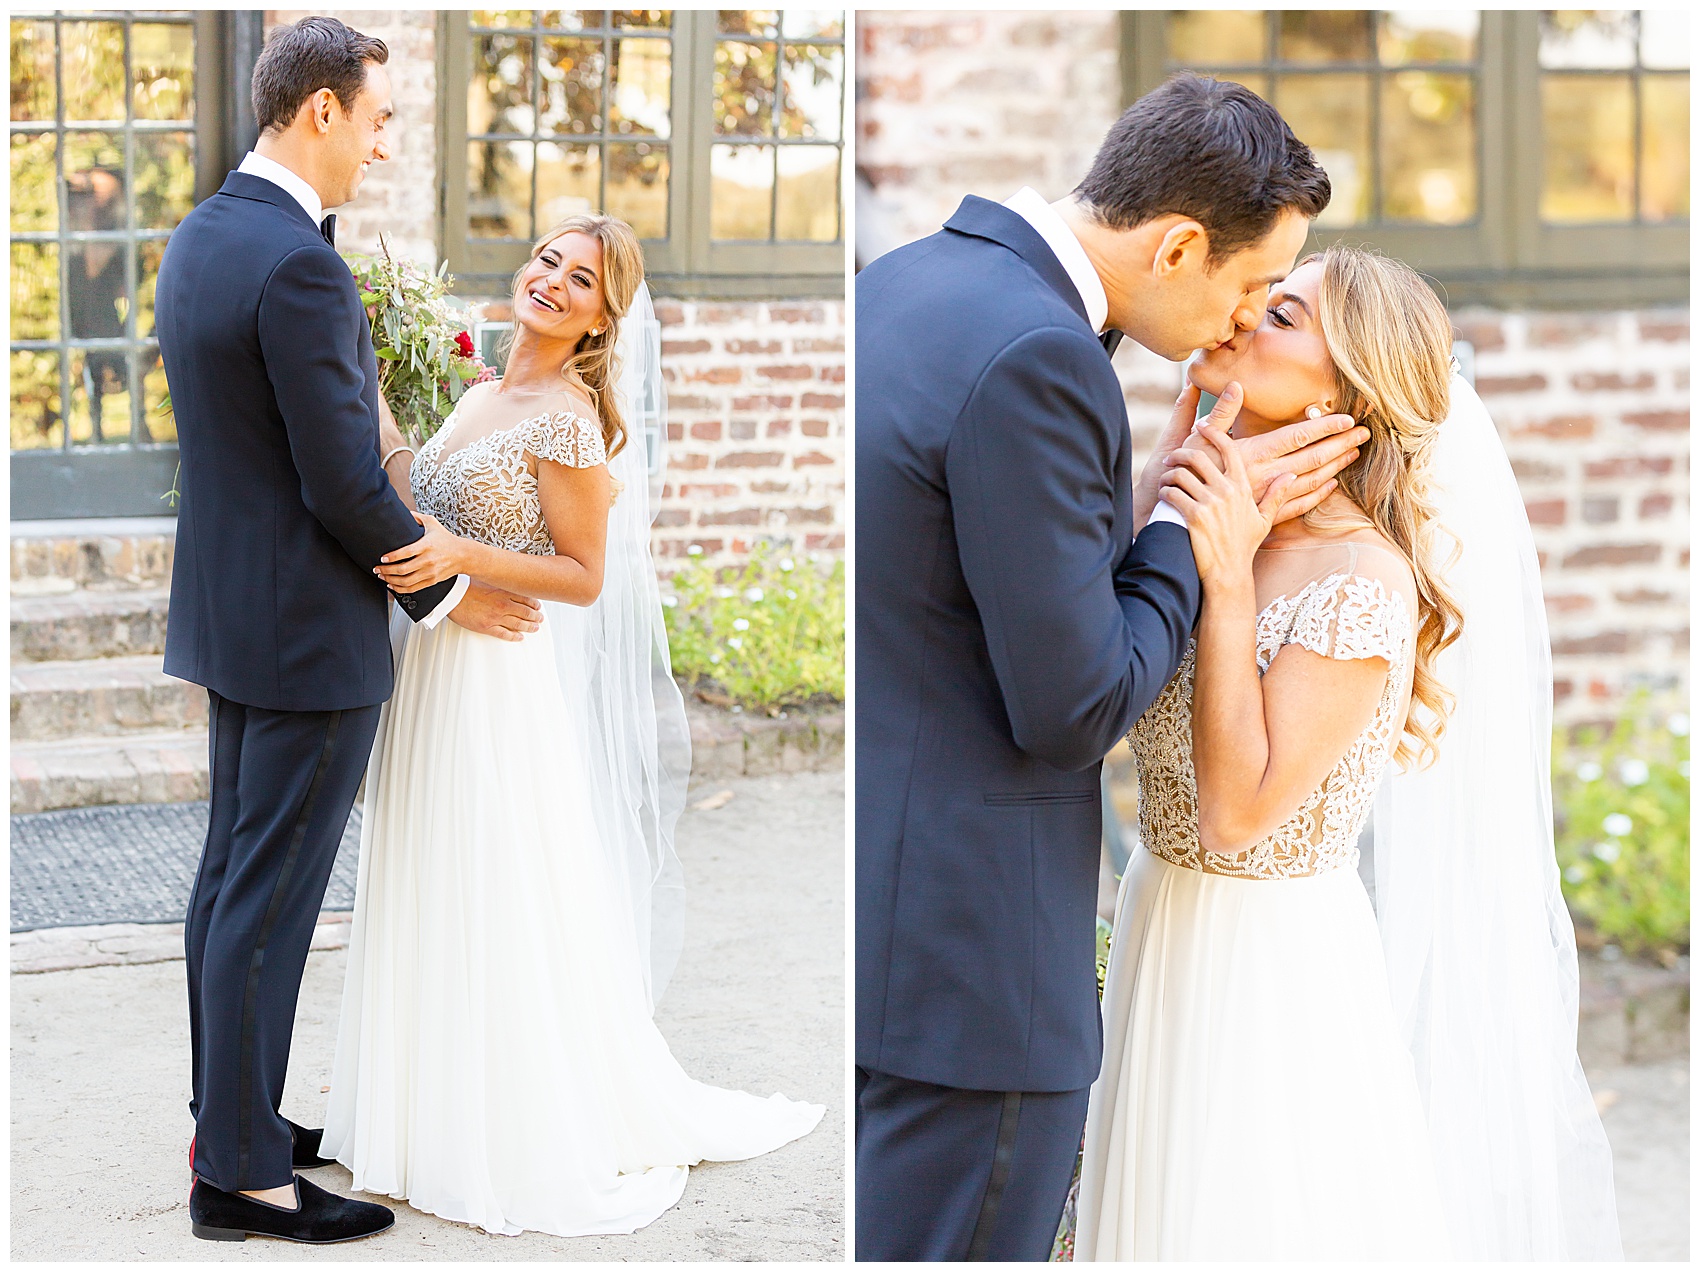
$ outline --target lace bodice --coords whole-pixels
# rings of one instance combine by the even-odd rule
[[[504,549],[536,555],[554,555],[554,546],[539,503],[536,478],[527,465],[527,453],[572,467],[590,467],[607,462],[600,425],[570,409],[548,411],[494,431],[464,446],[449,448],[459,417],[459,406],[420,450],[411,469],[411,486],[419,510],[434,516],[453,534]]]
[[[1128,735],[1139,771],[1141,837],[1147,850],[1175,864],[1209,873],[1254,878],[1282,878],[1309,875],[1358,864],[1357,840],[1402,729],[1414,650],[1413,627],[1405,595],[1378,578],[1349,570],[1332,572],[1268,603],[1258,615],[1256,644],[1259,675],[1266,672],[1281,647],[1290,643],[1335,659],[1386,658],[1391,667],[1372,720],[1313,793],[1285,823],[1241,855],[1204,853],[1198,839],[1197,799],[1192,754],[1192,701],[1196,647],[1191,641],[1177,673]]]

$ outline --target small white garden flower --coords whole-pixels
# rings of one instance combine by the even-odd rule
[[[1587,878],[1588,872],[1586,867],[1578,863],[1567,868],[1565,872],[1565,878],[1573,884],[1579,884]]]
[[[703,554],[703,549],[700,545],[692,544],[687,547],[687,555],[695,557]]]
[[[780,560],[778,564],[781,571],[785,572],[789,572],[793,570],[795,566],[793,559],[789,557],[785,557]]]
[[[721,660],[721,654],[717,651],[709,653],[709,662],[718,664]]]
[[[1607,815],[1603,820],[1602,825],[1607,834],[1617,837],[1627,836],[1633,830],[1633,820],[1624,813],[1613,813]]]
[[[675,595],[667,595],[662,598],[663,605],[669,608],[677,607],[678,599]]]
[[[716,589],[715,596],[720,599],[732,599],[736,594],[734,590],[728,587],[721,587]]]
[[[1621,761],[1618,770],[1618,776],[1625,785],[1636,786],[1646,783],[1649,779],[1650,773],[1648,765],[1642,760],[1632,758]]]
[[[1599,779],[1603,773],[1603,769],[1598,763],[1591,761],[1585,761],[1577,765],[1576,772],[1577,777],[1585,782],[1591,782]]]
[[[1668,719],[1668,727],[1671,733],[1676,736],[1687,736],[1689,732],[1689,717],[1683,713],[1675,713]]]
[[[740,618],[733,621],[733,626],[734,630],[741,631],[747,631],[750,625],[747,619]]]
[[[1619,846],[1614,841],[1603,841],[1594,847],[1594,857],[1610,865],[1618,859],[1620,852]]]
[[[757,587],[753,587],[746,590],[744,594],[744,600],[754,603],[762,601],[765,594],[762,588]]]
[[[797,592],[791,589],[787,589],[785,594],[788,599],[797,599]]]
[[[728,639],[726,643],[728,647],[734,650],[741,650],[742,646],[742,642],[741,638],[734,637]]]

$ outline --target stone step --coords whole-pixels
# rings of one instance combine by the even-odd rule
[[[78,738],[60,741],[14,743],[11,749],[11,813],[18,814],[103,804],[181,802],[208,798],[208,736],[205,729],[187,729],[109,738]]]
[[[170,582],[177,519],[165,517],[12,522],[11,527],[11,591],[14,596],[57,595],[81,589],[108,591],[163,588]]]
[[[1580,989],[1578,1049],[1585,1067],[1638,1064],[1683,1058],[1689,1054],[1690,989],[1689,960],[1685,955],[1669,968],[1624,958],[1607,959],[1599,952],[1585,949],[1579,952]]]
[[[16,664],[11,672],[11,736],[13,743],[106,737],[207,727],[207,690],[164,674],[160,655],[150,654],[133,657]]]
[[[11,604],[11,654],[13,663],[98,659],[163,653],[169,592],[163,588],[143,590],[102,592],[78,590],[62,595],[13,596]]]

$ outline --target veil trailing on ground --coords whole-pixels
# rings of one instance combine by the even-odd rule
[[[1577,1057],[1578,968],[1573,926],[1562,899],[1554,850],[1550,773],[1552,680],[1547,625],[1534,543],[1519,490],[1494,425],[1472,386],[1454,374],[1450,415],[1439,432],[1434,463],[1439,524],[1438,563],[1465,615],[1461,639],[1441,655],[1436,671],[1457,699],[1432,767],[1391,774],[1379,791],[1373,819],[1372,882],[1395,1012],[1415,1061],[1455,1254],[1473,1260],[1621,1260],[1610,1149]]]
[[[610,513],[602,592],[589,608],[545,602],[545,622],[553,626],[559,674],[571,717],[582,731],[596,821],[616,888],[621,889],[633,912],[651,1010],[661,997],[682,947],[684,889],[673,833],[683,804],[690,770],[690,740],[682,696],[673,678],[655,567],[650,550],[650,529],[659,493],[660,448],[665,444],[665,398],[660,366],[660,332],[646,283],[641,285],[621,326],[616,346],[618,402],[628,431],[625,447],[608,462],[611,475],[621,486]],[[651,464],[650,444],[658,449]]]

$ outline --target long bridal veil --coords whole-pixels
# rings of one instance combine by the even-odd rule
[[[558,670],[571,724],[579,728],[589,772],[594,819],[615,880],[622,884],[633,916],[651,1011],[661,998],[681,949],[684,908],[683,878],[673,839],[690,772],[690,738],[682,697],[673,677],[649,532],[660,490],[646,443],[665,444],[665,397],[660,365],[660,332],[647,285],[641,283],[616,340],[618,402],[628,431],[626,446],[609,461],[610,474],[622,486],[610,511],[602,592],[589,608],[545,602],[545,622],[553,626]]]
[[[1373,887],[1395,1012],[1416,1063],[1454,1250],[1459,1258],[1479,1260],[1593,1260],[1622,1258],[1609,1147],[1577,1056],[1578,969],[1573,927],[1562,900],[1554,851],[1550,775],[1552,679],[1547,626],[1534,543],[1518,488],[1494,424],[1471,385],[1454,375],[1451,413],[1438,435],[1434,472],[1440,523],[1457,541],[1442,536],[1440,565],[1465,614],[1462,638],[1441,656],[1438,674],[1457,699],[1433,766],[1391,775],[1379,792],[1373,820]]]

